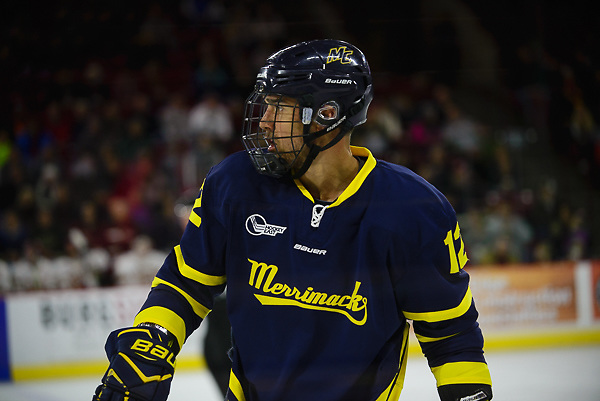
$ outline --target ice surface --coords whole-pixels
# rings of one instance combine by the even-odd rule
[[[558,348],[541,350],[495,351],[486,355],[492,376],[495,401],[529,401],[533,400],[556,401],[574,400],[581,401],[600,401],[600,345],[592,347]],[[80,378],[80,379],[32,381],[0,384],[0,401],[89,401],[100,378]],[[222,397],[207,371],[195,370],[178,372],[175,376],[169,401],[222,401]],[[404,388],[399,401],[433,401],[438,400],[434,379],[427,366],[425,359],[421,357],[409,358]]]

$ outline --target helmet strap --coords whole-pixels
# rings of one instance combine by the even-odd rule
[[[304,135],[304,141],[309,151],[301,167],[297,170],[293,171],[291,175],[294,180],[304,175],[314,160],[321,151],[328,149],[338,143],[351,129],[351,125],[347,123],[341,125],[340,130],[334,138],[324,146],[317,145],[313,142],[315,139],[324,135],[331,131],[330,127],[327,127],[321,130],[308,134]],[[304,128],[306,132],[311,127],[305,124]],[[343,120],[345,121],[345,117],[338,121],[338,123]]]

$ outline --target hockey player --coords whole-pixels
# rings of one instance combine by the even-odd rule
[[[111,363],[93,399],[97,401],[137,400],[160,401],[167,399],[178,350],[211,310],[214,298],[227,287],[227,306],[232,329],[231,369],[227,401],[369,401],[398,400],[406,367],[409,320],[412,324],[436,381],[441,401],[476,401],[492,399],[490,374],[483,355],[483,341],[466,271],[467,256],[453,208],[438,190],[406,168],[375,159],[367,149],[350,146],[352,128],[364,122],[373,96],[370,68],[361,50],[348,43],[336,40],[318,40],[290,46],[270,56],[258,75],[255,89],[246,102],[243,136],[246,151],[232,155],[211,169],[199,193],[184,234],[158,271],[147,299],[131,327],[111,332],[105,348]]]

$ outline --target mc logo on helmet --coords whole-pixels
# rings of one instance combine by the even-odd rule
[[[351,50],[347,50],[346,45],[338,48],[331,48],[327,57],[326,62],[327,64],[333,62],[338,61],[342,64],[347,64],[351,63],[350,55],[354,52]]]

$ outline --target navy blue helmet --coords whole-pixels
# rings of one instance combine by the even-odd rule
[[[318,153],[332,146],[354,127],[366,121],[368,107],[373,97],[371,72],[365,56],[358,48],[344,41],[327,39],[304,42],[283,49],[270,56],[258,74],[254,90],[246,102],[243,133],[243,142],[257,170],[261,173],[276,177],[290,176],[297,178],[304,174]],[[314,140],[333,131],[340,128],[327,144],[316,145]],[[289,130],[289,135],[283,137],[280,131],[275,138],[276,125],[280,129]],[[270,104],[274,112],[267,112]],[[294,108],[283,113],[285,107]],[[287,138],[287,145],[282,143],[283,138]],[[311,129],[312,122],[319,123]]]

